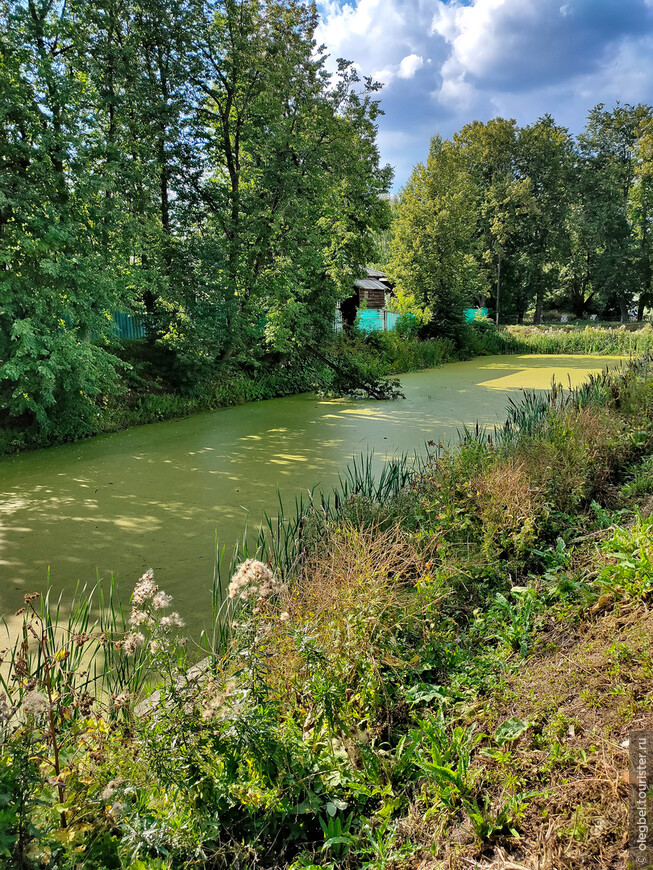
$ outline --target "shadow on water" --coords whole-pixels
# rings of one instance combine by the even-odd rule
[[[353,455],[374,451],[377,469],[387,459],[421,450],[426,440],[450,441],[464,425],[502,423],[508,397],[523,389],[546,389],[554,376],[565,385],[569,374],[575,386],[617,358],[532,355],[513,357],[489,357],[402,376],[406,400],[387,403],[295,396],[226,409],[181,420],[152,425],[0,461],[0,614],[10,615],[21,605],[24,592],[46,589],[48,565],[52,587],[72,593],[78,582],[93,584],[98,577],[116,576],[125,597],[141,572],[152,566],[158,583],[172,595],[194,634],[210,615],[210,591],[213,578],[215,529],[229,550],[247,523],[256,528],[264,511],[276,511],[278,489],[288,502],[315,486],[330,490]]]

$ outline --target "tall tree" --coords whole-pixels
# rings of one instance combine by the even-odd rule
[[[606,111],[601,103],[590,111],[586,128],[579,138],[580,156],[589,171],[584,174],[592,193],[586,198],[591,207],[587,215],[587,222],[595,226],[599,243],[595,253],[594,280],[597,290],[609,305],[612,300],[619,310],[622,321],[627,320],[633,297],[641,292],[641,272],[636,265],[638,257],[636,238],[631,221],[630,202],[636,175],[636,149],[639,128],[652,115],[649,106],[618,105],[611,111]]]
[[[638,269],[639,287],[640,291],[638,303],[638,320],[642,320],[646,306],[653,306],[653,119],[647,118],[641,124],[637,146],[637,163],[634,182],[631,194],[631,213],[639,248]]]
[[[121,305],[121,287],[110,271],[106,246],[100,245],[98,226],[112,232],[111,216],[106,209],[99,179],[87,170],[92,144],[86,140],[87,110],[93,99],[93,85],[79,72],[84,32],[74,4],[47,0],[29,0],[0,7],[2,102],[0,106],[0,382],[0,404],[7,415],[37,426],[43,431],[57,430],[59,437],[71,437],[87,429],[97,411],[95,400],[114,388],[116,360],[100,344],[110,325],[107,312]]]
[[[529,180],[530,203],[522,212],[520,247],[523,270],[523,284],[535,290],[535,304],[534,323],[541,323],[545,296],[557,286],[560,265],[568,255],[567,218],[570,207],[570,191],[572,186],[574,155],[572,140],[566,128],[556,125],[551,116],[546,115],[534,124],[519,130],[517,167],[520,177]]]
[[[299,343],[315,341],[332,318],[336,300],[349,293],[353,271],[369,257],[372,230],[385,219],[385,207],[379,196],[389,188],[390,170],[380,168],[375,140],[378,106],[372,81],[360,83],[350,64],[342,64],[334,82],[325,71],[325,58],[316,51],[313,35],[318,20],[315,8],[293,0],[264,3],[254,0],[228,0],[219,6],[205,5],[197,43],[206,70],[198,83],[206,98],[201,112],[206,124],[208,148],[214,169],[204,189],[205,199],[213,204],[211,219],[212,231],[225,240],[221,272],[212,292],[226,303],[228,336],[222,352],[234,355],[246,348],[249,355],[263,337],[266,348],[284,352]]]
[[[524,307],[526,302],[516,298],[515,267],[516,236],[521,212],[529,206],[529,181],[518,176],[517,165],[518,129],[514,120],[496,118],[484,124],[476,121],[464,127],[454,138],[454,142],[461,152],[466,170],[473,185],[478,205],[476,216],[477,257],[485,269],[489,286],[493,288],[495,315],[497,324],[503,311],[511,313]]]
[[[393,226],[391,273],[396,280],[400,304],[419,312],[426,323],[425,334],[456,337],[463,322],[463,309],[470,304],[475,296],[484,296],[486,285],[480,264],[474,256],[475,216],[478,207],[475,189],[468,174],[459,149],[450,142],[433,137],[426,165],[418,164],[400,197]]]

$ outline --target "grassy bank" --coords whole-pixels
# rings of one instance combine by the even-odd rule
[[[533,353],[549,353],[634,355],[653,352],[653,327],[649,324],[637,324],[621,325],[615,324],[611,326],[567,325],[543,326],[509,326],[504,329],[521,352]]]
[[[96,629],[84,604],[63,633],[55,631],[35,599],[26,602],[24,645],[15,651],[0,710],[4,739],[0,769],[0,862],[12,867],[103,868],[341,868],[345,870],[421,870],[490,864],[546,868],[617,865],[623,858],[627,833],[624,741],[629,731],[653,726],[653,680],[648,603],[653,587],[653,368],[646,357],[623,372],[597,377],[573,393],[528,394],[509,409],[509,423],[498,433],[467,432],[458,450],[435,450],[416,474],[400,462],[375,481],[366,462],[351,469],[332,498],[298,505],[295,518],[270,527],[257,552],[243,553],[240,570],[214,591],[216,632],[190,654],[170,602],[148,574],[137,583],[127,617],[107,606]],[[154,674],[160,691],[146,708],[136,708]],[[209,652],[203,669],[187,672],[188,664]]]

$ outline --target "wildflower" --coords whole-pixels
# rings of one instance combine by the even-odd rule
[[[153,655],[157,653],[160,647],[158,641],[154,640],[152,640],[149,645],[149,649],[151,654],[153,654]]]
[[[173,612],[168,616],[162,617],[159,624],[161,628],[180,627],[184,627],[184,621],[177,612]]]
[[[130,693],[127,691],[123,691],[117,695],[112,698],[112,704],[115,709],[119,709],[127,705],[130,699]]]
[[[251,594],[256,591],[265,598],[278,589],[278,581],[268,566],[261,562],[253,559],[248,559],[238,567],[229,584],[229,597],[234,598],[239,595],[243,598],[247,598]]]
[[[101,794],[102,800],[109,800],[113,795],[118,784],[116,781],[112,780],[107,785]]]
[[[49,708],[49,704],[47,698],[41,693],[37,691],[32,691],[24,696],[22,703],[22,708],[24,712],[38,715],[46,712]]]
[[[164,591],[160,591],[154,596],[152,604],[155,609],[162,609],[169,606],[172,601],[172,596],[168,595]]]
[[[215,718],[222,709],[226,698],[225,694],[219,693],[208,701],[206,706],[202,711],[201,716],[203,720],[207,721]]]
[[[135,609],[137,608],[132,608],[130,619],[130,625],[137,626],[143,624],[147,624],[151,623],[151,619],[149,615],[146,611]]]
[[[122,643],[123,650],[128,654],[134,653],[137,647],[141,645],[145,642],[145,637],[140,631],[126,636]]]
[[[154,597],[158,590],[158,586],[153,582],[153,571],[150,569],[142,575],[137,584],[132,595],[132,602],[134,606],[142,605],[145,601]]]
[[[283,611],[280,615],[280,620],[284,622],[289,620],[290,616],[288,612],[287,611]]]

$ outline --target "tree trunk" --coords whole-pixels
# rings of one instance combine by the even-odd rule
[[[540,324],[542,319],[542,318],[544,287],[542,280],[538,281],[536,300],[536,305],[534,317],[534,324]]]
[[[496,326],[499,326],[500,306],[501,273],[501,257],[499,253],[497,264],[497,286],[496,303],[496,307],[495,320]]]

